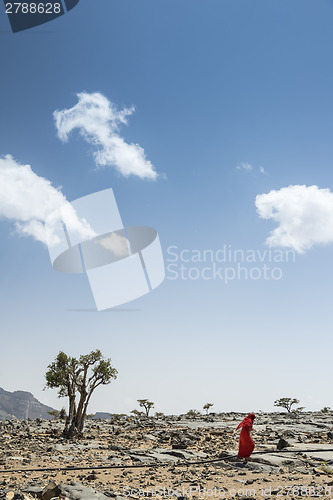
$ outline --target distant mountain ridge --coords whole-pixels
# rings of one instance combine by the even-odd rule
[[[30,392],[22,391],[16,391],[12,392],[6,391],[2,388],[0,388],[0,420],[13,419],[25,420],[29,418],[34,419],[38,418],[49,419],[54,418],[47,413],[54,410],[53,408],[43,404],[36,399]]]
[[[94,419],[110,419],[112,415],[108,412],[97,412],[91,417]]]

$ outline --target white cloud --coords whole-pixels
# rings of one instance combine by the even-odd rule
[[[146,159],[144,149],[138,144],[128,144],[118,133],[119,126],[123,124],[127,124],[127,117],[133,114],[135,110],[134,107],[118,110],[113,103],[100,93],[78,93],[78,103],[71,108],[62,110],[55,111],[53,115],[55,120],[59,138],[64,142],[68,141],[69,134],[75,129],[78,129],[87,142],[99,148],[94,154],[95,162],[97,166],[113,166],[119,172],[126,177],[130,175],[135,175],[143,179],[157,179],[157,174],[151,162]]]
[[[243,162],[236,166],[237,171],[238,169],[247,173],[256,172],[267,175],[267,173],[264,168],[263,166],[259,166],[259,168],[257,169],[247,162]]]
[[[310,186],[300,185],[293,185],[277,190],[273,190],[268,193],[258,195],[255,202],[259,216],[264,219],[272,219],[279,224],[277,228],[272,231],[266,241],[266,244],[271,247],[286,247],[291,248],[299,253],[303,253],[314,245],[319,244],[327,244],[333,242],[333,193],[328,189],[322,189],[315,185]]]
[[[250,164],[246,162],[242,162],[241,164],[236,166],[236,169],[241,170],[248,172],[251,172],[253,169],[252,165],[250,165]]]
[[[101,246],[110,251],[117,257],[124,257],[129,255],[129,242],[125,237],[114,232],[103,238],[97,241],[101,244]]]
[[[95,236],[95,234],[84,219],[79,220],[73,208],[59,189],[52,186],[51,182],[46,179],[35,174],[29,165],[22,165],[15,161],[11,155],[7,155],[3,158],[0,158],[0,217],[14,222],[17,233],[21,235],[28,235],[41,242],[46,243],[45,229],[44,224],[47,217],[56,210],[61,209],[62,220],[69,228],[73,228],[87,238]],[[51,234],[51,243],[58,241],[52,239]]]

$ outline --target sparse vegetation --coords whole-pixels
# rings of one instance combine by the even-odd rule
[[[118,419],[122,419],[127,418],[127,414],[125,413],[112,413],[114,414],[110,414],[110,418]]]
[[[320,410],[322,413],[329,413],[331,411],[331,407],[326,406]]]
[[[300,402],[298,399],[294,398],[285,397],[279,399],[274,402],[274,406],[281,407],[286,409],[288,413],[291,413],[293,411],[300,411],[305,408],[304,407],[300,407],[295,410],[292,410],[292,406],[299,403]]]
[[[144,415],[144,412],[140,411],[136,409],[133,409],[130,413],[134,415],[135,416],[139,417]]]
[[[191,409],[186,413],[186,417],[189,418],[195,418],[195,417],[200,415],[200,412],[194,409]]]
[[[146,416],[147,416],[148,418],[150,409],[154,407],[154,403],[150,401],[147,399],[139,399],[138,402],[140,407],[144,408]]]
[[[96,350],[86,355],[81,355],[79,359],[67,355],[61,351],[57,356],[54,362],[48,365],[48,369],[45,375],[47,388],[57,388],[59,397],[69,397],[69,410],[64,429],[63,435],[68,438],[82,435],[85,420],[87,413],[88,404],[93,393],[98,386],[109,384],[112,380],[117,378],[117,370],[111,364],[111,360],[103,358],[100,350]]]
[[[62,408],[59,413],[58,419],[59,418],[61,420],[65,420],[67,418],[67,414],[65,408]]]
[[[215,403],[206,403],[203,407],[204,410],[206,410],[206,413],[208,416],[209,410],[214,404]]]
[[[51,410],[53,411],[48,411],[47,413],[56,419],[59,418],[59,413],[61,413],[57,410]]]
[[[55,418],[53,419],[58,419],[63,420],[67,417],[65,408],[62,408],[60,411],[56,410],[48,411],[47,413],[52,416]]]
[[[154,417],[159,419],[160,418],[166,417],[164,416],[166,415],[162,412],[155,412]]]

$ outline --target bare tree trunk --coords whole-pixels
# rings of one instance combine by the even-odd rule
[[[83,389],[80,393],[80,398],[76,414],[75,421],[75,428],[76,432],[80,435],[82,433],[83,425],[83,418],[84,404],[86,400],[87,396],[87,393],[84,387]]]
[[[90,398],[94,389],[94,387],[90,392],[84,404],[83,409],[81,420],[78,424],[78,431],[80,435],[82,435],[84,426],[84,422],[86,417],[86,414]]]
[[[68,438],[72,438],[74,436],[75,430],[75,424],[76,408],[75,393],[75,389],[74,391],[72,387],[69,392],[69,412],[68,416],[66,420],[65,427],[63,433],[64,436]]]

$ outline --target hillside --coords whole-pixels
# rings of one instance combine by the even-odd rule
[[[0,388],[0,420],[11,419],[17,419],[24,420],[29,418],[34,419],[39,418],[48,419],[53,418],[47,413],[54,409],[39,402],[31,393],[24,391],[16,391],[12,392],[6,391],[2,388]]]

